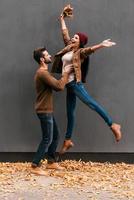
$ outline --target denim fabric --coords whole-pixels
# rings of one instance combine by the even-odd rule
[[[44,159],[46,152],[48,156],[48,162],[55,162],[55,154],[59,139],[59,134],[56,122],[53,116],[53,113],[45,113],[41,114],[37,114],[37,115],[40,121],[42,132],[42,139],[40,143],[34,158],[33,161],[34,164],[39,165],[41,159]]]
[[[83,82],[76,83],[75,81],[71,81],[73,82],[68,83],[66,87],[67,87],[66,105],[67,109],[67,131],[65,137],[66,139],[70,139],[71,138],[74,126],[75,115],[76,101],[76,97],[77,97],[90,108],[93,110],[95,110],[105,121],[108,125],[109,126],[113,125],[111,124],[113,123],[111,118],[103,107],[96,102],[87,92],[82,83]]]

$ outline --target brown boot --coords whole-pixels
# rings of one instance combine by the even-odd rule
[[[111,129],[115,137],[117,142],[119,142],[120,138],[121,140],[122,135],[121,130],[121,126],[119,124],[113,123],[111,127]]]
[[[59,153],[59,154],[63,154],[69,149],[74,146],[73,142],[69,139],[70,140],[65,140],[61,149]]]
[[[48,163],[46,167],[46,169],[60,170],[64,170],[65,168],[60,166],[57,162],[53,162],[55,163],[49,163],[51,164]]]

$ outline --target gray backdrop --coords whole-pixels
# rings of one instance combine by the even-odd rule
[[[123,132],[123,137],[121,142],[117,145],[109,128],[99,116],[78,100],[76,114],[76,124],[73,139],[76,145],[71,151],[78,152],[134,152],[134,136],[133,132],[134,128],[134,105],[134,58],[133,54],[134,44],[134,22],[133,18],[134,8],[134,0],[74,0],[70,1],[58,0],[1,0],[0,3],[0,92],[0,152],[32,152],[36,150],[41,137],[40,125],[34,111],[35,90],[33,79],[37,66],[32,57],[32,52],[34,48],[46,45],[50,53],[54,55],[59,50],[64,47],[63,45],[58,17],[63,6],[70,2],[74,8],[74,19],[66,21],[72,35],[77,31],[86,32],[89,36],[89,46],[100,42],[104,39],[110,38],[117,42],[117,46],[107,49],[100,50],[91,56],[91,63],[87,81],[85,86],[92,96],[106,108],[115,121],[121,123]],[[66,128],[65,99],[65,92],[54,93],[55,105],[55,114],[60,131],[61,136],[60,145],[63,140],[63,136]]]

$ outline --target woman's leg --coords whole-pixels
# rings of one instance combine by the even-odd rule
[[[97,112],[105,121],[111,129],[115,137],[117,142],[121,139],[122,135],[121,130],[120,131],[121,127],[119,124],[113,123],[112,119],[103,107],[96,102],[87,92],[85,89],[83,84],[81,83],[76,83],[72,86],[73,88],[73,90],[77,97],[89,107]]]
[[[91,97],[84,87],[85,86],[81,83],[76,83],[74,87],[73,85],[73,90],[77,97],[84,103],[93,110],[95,110],[105,121],[110,127],[112,124],[113,123],[111,118],[104,108]]]
[[[76,96],[72,89],[70,89],[72,88],[67,86],[66,104],[67,120],[67,131],[65,135],[65,140],[59,153],[62,154],[66,152],[67,150],[73,146],[74,146],[73,142],[71,140],[72,135],[74,127],[75,116],[76,100]]]
[[[68,87],[67,88],[66,102],[67,118],[67,131],[65,135],[65,139],[71,139],[72,133],[74,128],[75,116],[76,100],[76,96],[72,89]]]

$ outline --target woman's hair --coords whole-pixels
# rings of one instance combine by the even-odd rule
[[[84,60],[81,64],[81,78],[83,83],[87,82],[86,81],[86,78],[88,73],[90,61],[90,59],[89,54],[85,59],[84,57]],[[80,48],[83,48],[84,47],[83,44],[80,43]]]

